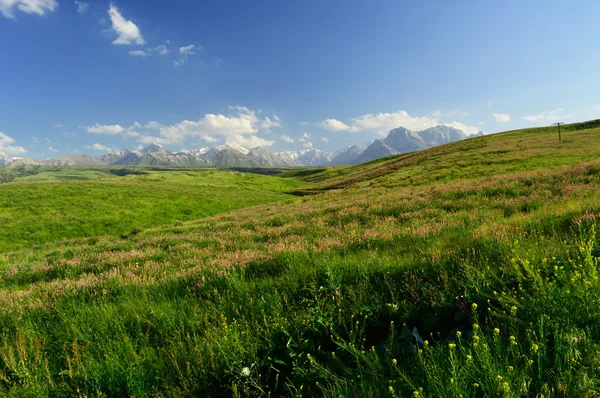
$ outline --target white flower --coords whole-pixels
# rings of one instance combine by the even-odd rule
[[[250,368],[248,367],[244,367],[241,371],[242,376],[249,377],[251,373]]]

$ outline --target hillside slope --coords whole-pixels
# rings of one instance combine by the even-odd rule
[[[206,396],[419,396],[433,397],[480,396],[595,396],[600,382],[600,272],[598,268],[600,249],[595,223],[600,216],[599,123],[567,125],[564,143],[559,144],[552,129],[532,129],[479,138],[357,166],[304,175],[315,184],[304,198],[243,209],[205,219],[153,228],[131,237],[83,239],[0,255],[1,390],[9,394],[65,395]]]

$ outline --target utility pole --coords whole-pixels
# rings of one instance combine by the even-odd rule
[[[565,124],[563,122],[560,122],[553,124],[556,125],[558,128],[559,142],[562,142],[561,137],[560,126]]]

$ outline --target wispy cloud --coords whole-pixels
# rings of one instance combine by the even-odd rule
[[[88,10],[90,6],[88,3],[77,1],[79,0],[75,0],[74,2],[77,6],[77,12],[81,14],[86,13]]]
[[[114,150],[106,146],[102,145],[98,143],[96,143],[90,146],[86,146],[85,148],[103,152],[110,152],[114,151]]]
[[[564,113],[564,108],[559,108],[546,112],[542,112],[538,114],[534,115],[523,116],[522,119],[526,121],[533,122],[541,122],[539,121],[554,122],[559,121],[559,120],[571,117],[573,115],[568,115]]]
[[[129,50],[129,55],[133,56],[144,57],[148,57],[151,55],[150,53],[143,50],[131,50],[130,52]]]
[[[59,151],[53,148],[54,147],[50,147],[47,149],[51,152],[59,152]]]
[[[187,61],[188,57],[195,54],[199,51],[202,50],[202,47],[199,47],[193,44],[189,44],[191,45],[180,47],[179,50],[180,58],[176,60],[173,61],[175,66],[181,66]]]
[[[113,41],[113,44],[118,45],[129,45],[134,44],[141,45],[145,44],[145,41],[138,26],[131,21],[124,18],[117,7],[112,2],[109,7],[108,14],[110,16],[113,31],[118,35],[117,39]]]
[[[55,0],[0,0],[0,13],[2,13],[4,17],[11,19],[16,19],[15,14],[15,9],[27,14],[32,14],[43,15],[47,12],[54,12],[58,7],[58,2]]]
[[[295,140],[291,137],[288,135],[280,135],[280,138],[284,141],[288,143],[295,143]]]
[[[510,115],[506,114],[496,113],[492,113],[493,118],[494,116],[495,121],[499,123],[503,123],[510,122],[511,118],[510,119]]]
[[[0,153],[4,153],[8,155],[18,155],[23,154],[27,152],[27,150],[21,146],[14,146],[10,144],[14,144],[15,140],[11,137],[8,136],[1,132],[0,133]]]

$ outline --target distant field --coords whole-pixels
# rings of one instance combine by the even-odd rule
[[[178,221],[194,220],[234,209],[291,198],[282,192],[301,186],[296,180],[227,171],[205,170],[178,172],[153,172],[143,175],[130,175],[122,177],[111,174],[109,169],[79,169],[61,168],[18,178],[7,184],[0,184],[0,252],[69,238],[103,236],[130,236],[148,228]]]

